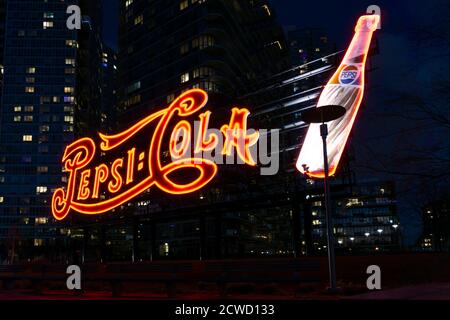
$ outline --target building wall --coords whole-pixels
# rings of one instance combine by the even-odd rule
[[[59,250],[65,246],[65,234],[61,224],[56,224],[51,215],[50,203],[52,190],[64,184],[66,180],[61,164],[62,153],[66,145],[73,141],[75,134],[77,100],[80,78],[78,67],[80,52],[84,47],[79,45],[79,35],[77,31],[68,30],[66,26],[67,15],[66,10],[69,5],[78,3],[78,1],[40,0],[6,0],[6,12],[3,16],[6,22],[4,57],[4,84],[2,92],[0,122],[0,259],[17,260],[35,259],[45,254],[48,260],[57,255]],[[89,80],[85,79],[84,84],[89,86]]]

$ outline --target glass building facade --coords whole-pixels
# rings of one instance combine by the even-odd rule
[[[69,16],[66,12],[69,5],[82,5],[83,1],[39,0],[3,0],[4,38],[3,58],[4,74],[4,83],[2,90],[0,116],[0,260],[10,262],[38,259],[52,259],[60,255],[60,250],[64,250],[66,245],[66,231],[61,224],[56,224],[51,215],[50,203],[52,190],[67,182],[60,160],[65,146],[74,140],[76,123],[77,97],[81,75],[78,68],[80,57],[79,30],[69,30],[65,24]],[[85,19],[93,11],[87,10]],[[84,85],[90,85],[85,77]]]

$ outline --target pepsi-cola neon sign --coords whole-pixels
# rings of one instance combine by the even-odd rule
[[[188,119],[199,112],[207,103],[209,97],[205,91],[198,89],[193,89],[184,93],[172,102],[169,107],[148,116],[121,133],[110,136],[99,134],[100,142],[96,144],[93,139],[87,137],[78,140],[66,147],[62,160],[65,170],[68,174],[66,187],[55,190],[52,199],[52,213],[56,220],[64,220],[72,210],[82,214],[95,215],[110,211],[133,199],[154,186],[167,193],[177,195],[192,193],[201,189],[213,180],[219,168],[213,160],[195,156],[205,151],[211,151],[218,146],[219,140],[224,141],[220,151],[224,156],[229,155],[236,151],[236,155],[247,165],[255,167],[256,163],[251,154],[250,149],[259,139],[259,132],[247,133],[247,119],[250,113],[246,108],[232,108],[230,122],[221,127],[222,138],[208,130],[211,114],[209,110],[198,115],[199,131],[191,142],[192,127]],[[183,182],[173,179],[173,175],[188,170],[196,172],[189,181]],[[195,150],[192,157],[186,157],[193,144]],[[163,150],[163,141],[168,141],[167,148]]]

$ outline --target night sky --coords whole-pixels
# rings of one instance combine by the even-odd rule
[[[441,59],[442,47],[420,47],[414,35],[415,30],[431,25],[442,19],[448,13],[448,0],[413,1],[409,0],[386,0],[368,1],[364,0],[326,1],[270,0],[276,11],[278,20],[283,26],[314,27],[324,28],[328,33],[330,41],[336,43],[338,50],[345,49],[353,35],[353,29],[358,17],[364,13],[369,5],[376,4],[382,8],[382,30],[378,31],[376,36],[380,47],[380,55],[373,57],[373,62],[377,70],[369,74],[365,102],[353,131],[352,145],[355,151],[356,165],[363,163],[377,162],[389,167],[391,157],[408,148],[420,148],[432,142],[437,144],[441,143],[442,133],[434,128],[428,131],[419,129],[419,124],[413,121],[385,116],[398,106],[387,102],[399,92],[416,92],[424,96],[428,95],[423,85],[450,71],[448,58]],[[421,233],[421,222],[420,211],[415,201],[419,192],[417,188],[410,188],[415,184],[419,185],[423,182],[412,182],[404,176],[398,176],[381,172],[374,173],[360,168],[358,176],[364,180],[371,178],[396,180],[399,184],[399,211],[406,244],[413,244]],[[104,41],[112,47],[117,49],[118,0],[104,0]],[[448,103],[442,107],[448,110]]]

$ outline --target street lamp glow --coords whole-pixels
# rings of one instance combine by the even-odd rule
[[[370,236],[370,233],[365,233],[365,236],[368,237]]]
[[[397,223],[396,225],[395,223],[392,227],[395,229],[399,228],[398,227]]]
[[[383,231],[382,229],[378,229],[377,232],[381,234]]]

